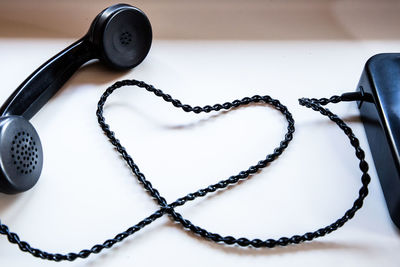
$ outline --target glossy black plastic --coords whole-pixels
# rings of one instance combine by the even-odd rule
[[[41,142],[35,130],[28,120],[34,116],[40,109],[62,86],[83,64],[93,59],[98,59],[112,68],[121,70],[133,68],[142,62],[150,50],[152,35],[150,22],[144,13],[137,8],[124,4],[116,4],[102,11],[94,20],[85,36],[56,55],[41,66],[26,79],[13,93],[0,108],[0,192],[12,194],[25,191],[34,186],[40,176],[43,160]]]
[[[49,60],[41,66],[26,79],[13,93],[6,101],[0,109],[0,116],[18,115],[28,119],[34,116],[40,109],[62,86],[76,71],[83,64],[89,60],[94,58],[94,54],[90,48],[90,44],[84,39],[81,39],[70,46]]]
[[[23,192],[33,187],[39,179],[43,163],[43,156],[41,143],[38,135],[36,131],[29,121],[20,116],[6,116],[0,118],[0,142],[1,146],[0,151],[0,192],[11,194]]]
[[[82,65],[92,59],[99,59],[109,66],[115,69],[129,69],[134,67],[142,62],[150,50],[152,39],[152,32],[150,23],[147,17],[140,9],[124,4],[117,4],[102,11],[94,20],[87,34],[82,38],[52,58],[41,66],[25,80],[7,100],[0,109],[0,116],[15,115],[19,115],[29,119],[34,116],[37,112],[62,86]]]
[[[152,31],[150,22],[144,13],[138,8],[124,4],[117,4],[106,9],[97,16],[93,22],[88,33],[87,38],[98,50],[100,59],[111,67],[117,69],[129,69],[135,67],[143,61],[147,55],[150,49],[152,41]]]
[[[400,121],[400,54],[396,53],[391,53],[387,54],[379,54],[370,58],[366,64],[357,89],[362,91],[366,94],[372,95],[373,101],[360,103],[360,112],[376,168],[391,217],[395,224],[400,228]]]

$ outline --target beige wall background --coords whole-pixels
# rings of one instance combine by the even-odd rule
[[[291,40],[336,39],[343,40],[366,39],[400,39],[400,1],[392,0],[354,0],[350,1],[338,0],[163,0],[141,0],[139,1],[124,1],[144,10],[153,25],[154,37],[158,39],[219,39],[250,40]],[[28,1],[20,0],[0,0],[0,37],[10,37],[77,38],[85,33],[96,14],[106,7],[119,1],[93,0],[32,0]]]

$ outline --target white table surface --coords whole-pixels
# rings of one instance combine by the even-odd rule
[[[400,41],[165,41],[155,40],[147,59],[138,67],[125,73],[111,72],[98,63],[84,66],[32,120],[41,138],[45,156],[43,171],[38,184],[31,191],[17,195],[0,195],[0,220],[33,246],[52,252],[66,253],[91,247],[120,232],[157,210],[157,206],[137,181],[103,134],[97,123],[95,114],[97,101],[107,86],[120,79],[137,79],[146,81],[188,104],[197,105],[213,104],[256,94],[273,96],[289,107],[296,121],[296,131],[294,139],[282,156],[261,172],[239,185],[195,201],[177,209],[194,223],[220,234],[265,239],[304,233],[329,224],[341,216],[352,205],[360,186],[360,173],[353,150],[344,134],[324,117],[297,104],[298,97],[327,97],[355,89],[365,61],[377,52],[399,52]],[[106,120],[146,176],[169,202],[188,193],[235,174],[260,160],[276,146],[283,136],[286,124],[280,113],[267,106],[250,106],[229,112],[196,115],[180,112],[142,89],[126,87],[111,96],[105,107]],[[399,266],[400,233],[390,220],[357,108],[355,103],[343,103],[329,107],[350,123],[366,152],[366,158],[371,167],[370,193],[363,208],[341,229],[325,237],[299,245],[270,249],[243,248],[215,244],[195,236],[165,217],[160,219],[112,249],[73,263],[44,262],[20,251],[15,245],[9,244],[4,236],[0,237],[0,266],[299,266]],[[0,69],[2,74],[0,96],[2,102],[40,64],[69,44],[73,40],[4,38],[0,42]]]

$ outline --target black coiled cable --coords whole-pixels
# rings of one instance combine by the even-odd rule
[[[359,161],[359,167],[361,171],[361,187],[357,198],[350,209],[345,212],[343,216],[331,224],[316,230],[300,235],[295,235],[291,237],[282,237],[278,239],[250,239],[245,237],[237,238],[230,236],[222,236],[218,233],[214,233],[194,224],[175,211],[175,208],[195,199],[238,183],[238,181],[246,179],[260,170],[276,159],[285,149],[293,137],[294,129],[294,120],[288,109],[277,100],[267,95],[263,96],[256,95],[252,97],[247,97],[222,104],[208,105],[201,107],[184,104],[150,85],[136,80],[123,80],[115,83],[104,92],[99,101],[96,115],[100,126],[106,135],[148,193],[153,197],[160,207],[157,211],[126,230],[100,244],[95,245],[90,249],[84,249],[77,253],[60,254],[47,252],[34,248],[25,241],[21,241],[18,235],[10,231],[8,227],[0,222],[0,234],[7,236],[9,242],[17,245],[22,250],[42,259],[54,261],[73,261],[78,258],[86,258],[90,255],[100,253],[103,249],[108,248],[132,235],[166,214],[172,219],[197,235],[212,241],[229,245],[235,244],[244,247],[250,246],[258,248],[263,247],[270,248],[309,241],[333,232],[350,220],[362,206],[364,200],[368,193],[368,186],[370,178],[364,152],[361,148],[358,140],[349,126],[337,116],[322,106],[331,103],[337,103],[342,101],[361,100],[362,95],[357,93],[344,94],[340,96],[334,96],[330,98],[314,99],[303,98],[299,100],[299,104],[319,112],[337,124],[340,129],[345,133],[355,150],[355,154]],[[186,112],[203,113],[216,112],[254,103],[262,103],[272,106],[283,114],[288,122],[287,131],[279,145],[273,152],[247,169],[226,179],[180,198],[169,204],[154,186],[149,182],[123,146],[105,121],[103,114],[103,108],[108,97],[117,89],[124,86],[137,86],[143,88]]]

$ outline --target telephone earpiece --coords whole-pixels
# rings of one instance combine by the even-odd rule
[[[11,194],[26,191],[35,185],[40,176],[43,162],[43,157],[41,143],[37,132],[29,121],[40,109],[62,86],[82,65],[90,60],[97,59],[114,69],[121,70],[133,68],[143,61],[150,49],[152,40],[152,32],[150,22],[144,13],[138,8],[125,4],[118,4],[109,7],[101,12],[93,21],[87,34],[79,40],[68,47],[42,65],[19,86],[0,108],[0,192]]]
[[[151,26],[149,21],[142,11],[137,8],[123,4],[119,4],[107,8],[96,17],[91,26],[86,38],[96,47],[99,59],[111,67],[117,69],[129,69],[135,67],[143,61],[147,54],[150,48],[152,40],[152,33]]]

